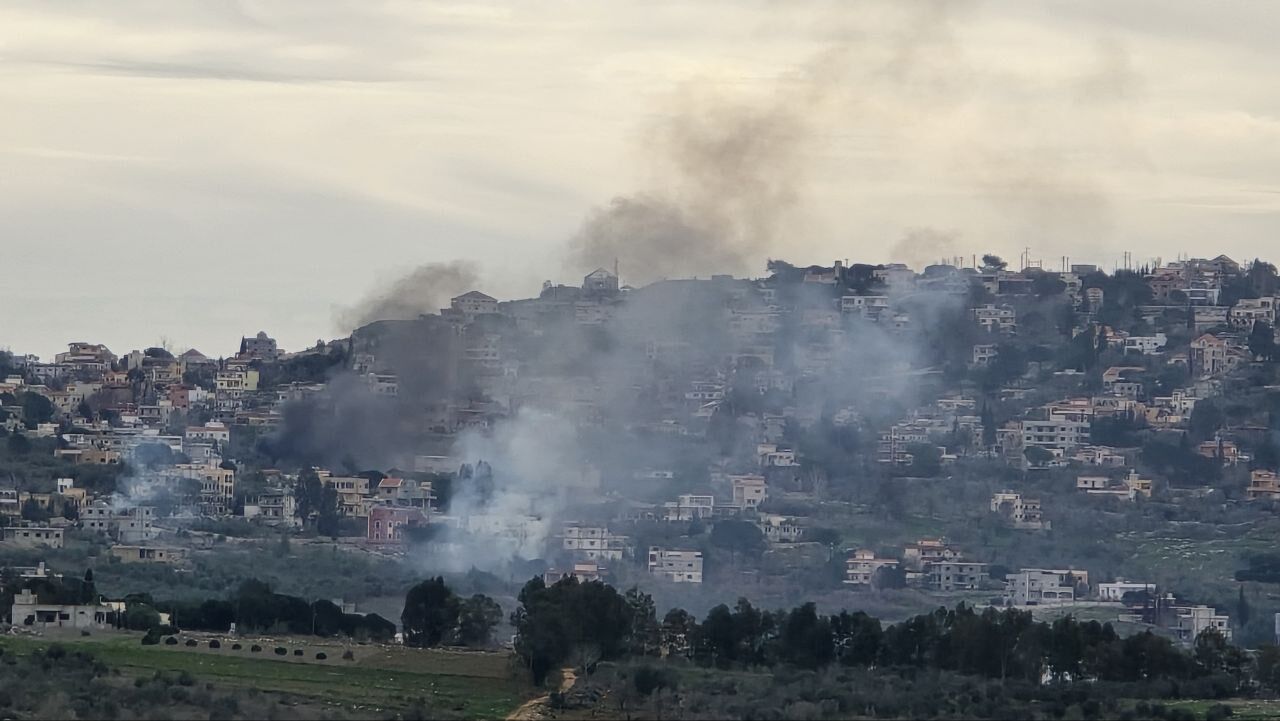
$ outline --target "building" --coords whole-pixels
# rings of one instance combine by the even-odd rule
[[[1217,630],[1228,642],[1232,637],[1232,631],[1229,616],[1217,613],[1216,609],[1210,606],[1200,605],[1192,606],[1175,606],[1171,607],[1176,619],[1170,628],[1178,639],[1184,643],[1191,644],[1204,631],[1210,629]]]
[[[244,518],[249,519],[260,518],[266,525],[294,527],[300,527],[304,520],[298,517],[296,499],[291,489],[283,488],[265,489],[253,502],[246,502],[244,509]]]
[[[1124,339],[1123,344],[1123,348],[1126,353],[1140,353],[1144,355],[1153,355],[1162,351],[1167,344],[1167,336],[1163,333],[1158,333],[1148,336],[1130,336]]]
[[[1201,377],[1205,377],[1219,374],[1228,368],[1228,344],[1223,340],[1211,334],[1204,334],[1190,342],[1189,359],[1193,373]]]
[[[766,539],[771,543],[794,543],[801,540],[804,535],[804,528],[796,518],[772,514],[761,517],[758,523]]]
[[[877,558],[875,552],[867,549],[857,549],[846,560],[844,584],[855,586],[871,586],[876,573],[882,568],[897,568],[899,564],[898,560],[892,559]]]
[[[740,510],[755,509],[764,501],[767,495],[765,477],[758,475],[735,475],[729,477],[732,489],[733,499],[732,505]]]
[[[676,583],[694,583],[701,584],[703,580],[703,557],[701,551],[664,549],[655,546],[649,548],[648,557],[648,570],[651,575]]]
[[[591,296],[609,296],[616,295],[619,291],[619,279],[616,274],[602,268],[598,268],[584,277],[581,288],[584,294]]]
[[[955,560],[929,562],[925,568],[926,582],[931,589],[944,592],[978,590],[988,581],[988,564],[984,563]]]
[[[0,537],[5,545],[26,548],[31,548],[43,546],[55,549],[62,549],[64,544],[62,528],[43,526],[7,526],[0,529]]]
[[[608,570],[593,562],[579,562],[573,564],[572,568],[568,570],[550,569],[544,572],[543,579],[545,585],[550,586],[572,576],[580,583],[601,581]]]
[[[988,304],[974,309],[973,311],[976,322],[985,330],[992,333],[1013,333],[1017,330],[1016,314],[1013,308],[1008,306],[997,306],[993,304]]]
[[[214,516],[221,516],[230,514],[235,504],[235,470],[211,462],[201,463],[178,464],[174,466],[174,473],[179,477],[200,482],[200,512],[205,515]]]
[[[40,603],[35,594],[29,589],[23,589],[14,599],[10,617],[14,626],[44,629],[58,628],[79,629],[104,629],[110,627],[114,619],[114,611],[110,606],[102,604],[66,605]]]
[[[996,344],[974,344],[972,352],[972,364],[976,366],[987,366],[998,354],[998,348]]]
[[[180,564],[186,560],[187,549],[172,547],[134,545],[116,545],[111,547],[110,552],[112,556],[125,563]]]
[[[677,497],[677,501],[664,503],[664,520],[671,521],[691,521],[695,519],[701,519],[710,518],[715,512],[714,496],[707,495],[683,494]]]
[[[591,560],[603,559],[610,560],[621,560],[626,552],[626,537],[612,534],[606,527],[572,523],[567,523],[562,530],[562,548],[575,556]]]
[[[1254,323],[1260,321],[1274,326],[1276,319],[1276,297],[1267,296],[1258,298],[1246,298],[1238,300],[1235,306],[1230,309],[1229,322],[1234,329],[1246,331],[1252,329]]]
[[[477,316],[498,313],[498,300],[478,291],[470,291],[451,299],[450,304],[451,310],[462,316],[465,320],[470,321]]]
[[[1091,424],[1089,420],[1076,420],[1060,417],[1044,420],[1028,419],[1021,421],[1022,442],[1023,448],[1038,447],[1051,451],[1067,452],[1088,442]]]
[[[1098,598],[1104,601],[1121,602],[1127,594],[1147,593],[1152,595],[1156,594],[1156,585],[1151,583],[1141,583],[1131,582],[1118,578],[1115,582],[1098,584]]]
[[[925,538],[904,547],[903,554],[904,565],[908,568],[915,570],[922,570],[929,564],[960,559],[960,552],[946,543],[944,539],[931,539]]]
[[[1250,483],[1247,490],[1247,497],[1251,500],[1280,500],[1280,479],[1274,471],[1259,469],[1251,472]]]
[[[260,331],[254,337],[248,338],[242,337],[240,348],[237,358],[244,360],[262,360],[272,362],[278,360],[281,354],[275,339],[271,338],[264,332]]]
[[[425,526],[428,522],[427,517],[419,508],[378,505],[370,509],[367,522],[367,542],[379,544],[398,544],[407,541],[405,533],[408,528]]]
[[[119,543],[130,544],[144,543],[156,537],[157,533],[153,527],[154,508],[146,506],[116,508],[104,502],[97,502],[81,510],[81,523],[85,529],[101,533],[110,537]]]
[[[1006,575],[1005,601],[1007,605],[1023,606],[1060,604],[1074,602],[1079,579],[1074,572],[1068,571],[1037,569],[1022,569],[1020,572]]]
[[[1046,530],[1050,528],[1050,522],[1043,520],[1041,504],[1039,499],[1024,498],[1021,494],[1010,491],[993,493],[990,505],[991,512],[999,513],[1009,520],[1017,530]]]

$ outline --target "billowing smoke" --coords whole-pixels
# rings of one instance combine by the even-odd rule
[[[663,278],[751,271],[777,240],[802,195],[808,169],[804,157],[814,136],[810,123],[815,106],[822,101],[832,80],[825,62],[817,62],[780,79],[769,95],[757,98],[731,98],[709,85],[692,83],[675,96],[672,107],[645,134],[646,157],[656,178],[653,189],[615,198],[605,207],[594,209],[569,244],[569,264],[579,271],[611,266],[617,261],[629,283],[640,284]]]
[[[475,287],[478,280],[478,272],[475,264],[467,261],[454,261],[421,265],[405,275],[370,292],[368,296],[339,314],[338,322],[343,333],[379,320],[413,320],[424,314],[437,313],[451,298]]]
[[[903,263],[917,270],[951,257],[959,251],[959,233],[953,230],[945,231],[927,227],[909,228],[904,236],[893,245],[890,251],[890,260]]]

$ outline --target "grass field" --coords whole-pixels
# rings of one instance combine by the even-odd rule
[[[270,641],[247,639],[240,641],[245,649],[233,652],[226,640],[222,649],[210,650],[202,639],[200,648],[180,646],[141,646],[138,636],[105,635],[88,637],[0,638],[0,648],[20,654],[53,643],[91,653],[108,666],[134,676],[149,676],[158,671],[188,673],[200,681],[223,687],[240,687],[295,696],[313,703],[372,713],[405,709],[420,699],[433,714],[470,718],[492,718],[505,716],[536,690],[511,675],[506,654],[439,651],[379,646],[358,646],[355,661],[340,660],[344,647],[284,639]],[[282,658],[273,654],[275,646],[288,647],[290,655]],[[329,656],[326,661],[314,661],[315,652],[322,650]],[[262,646],[260,654],[247,651],[254,642]],[[305,658],[291,655],[295,648],[305,648]]]

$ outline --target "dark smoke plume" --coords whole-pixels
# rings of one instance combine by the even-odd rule
[[[413,320],[424,314],[437,313],[451,298],[475,287],[478,279],[476,264],[465,261],[453,261],[446,263],[431,263],[420,266],[386,286],[378,287],[354,306],[346,309],[339,314],[338,322],[344,332],[381,320]]]

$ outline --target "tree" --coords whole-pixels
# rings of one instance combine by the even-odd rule
[[[31,443],[25,436],[15,429],[7,440],[7,451],[12,456],[26,456],[31,450]]]
[[[434,647],[439,645],[457,629],[461,605],[458,598],[445,583],[441,576],[418,583],[407,592],[401,619],[407,645],[418,647]]]
[[[1024,451],[1024,455],[1031,466],[1036,467],[1040,467],[1051,461],[1054,457],[1052,453],[1046,449],[1036,446],[1029,446]]]
[[[767,544],[762,532],[755,524],[746,521],[728,520],[715,522],[710,535],[710,543],[714,546],[728,550],[735,556],[740,552],[752,557],[757,556],[766,548]]]
[[[1238,596],[1236,610],[1236,620],[1239,627],[1242,628],[1248,624],[1251,616],[1251,608],[1246,598],[1244,585],[1240,584],[1238,591]]]
[[[493,629],[502,621],[502,607],[494,600],[482,594],[476,594],[461,603],[459,608],[457,626],[457,640],[465,646],[483,646],[489,644]]]
[[[172,450],[168,445],[161,443],[141,443],[133,451],[134,462],[149,469],[154,469],[174,465],[174,455]]]
[[[51,422],[55,413],[55,409],[51,401],[44,396],[33,392],[24,392],[21,397],[22,415],[27,428],[33,430],[40,424]]]
[[[1249,350],[1255,357],[1265,361],[1272,361],[1276,355],[1275,331],[1269,323],[1258,319],[1253,324],[1248,341]]]

